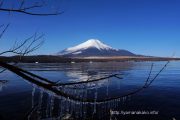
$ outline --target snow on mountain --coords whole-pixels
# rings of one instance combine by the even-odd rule
[[[118,56],[122,55],[123,56],[134,55],[134,54],[128,51],[124,50],[118,50],[111,47],[101,42],[100,40],[96,39],[90,39],[85,42],[73,47],[68,48],[60,52],[58,52],[58,55],[71,56]]]
[[[93,47],[98,49],[99,50],[106,50],[113,49],[113,48],[107,45],[106,45],[100,41],[96,39],[90,39],[85,42],[73,47],[68,48],[64,51],[69,52],[75,52],[81,50],[87,49]]]

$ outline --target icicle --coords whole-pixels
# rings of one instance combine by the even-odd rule
[[[49,93],[48,95],[47,101],[46,112],[46,119],[49,115],[48,113],[49,103]]]
[[[96,90],[94,94],[96,95],[94,95],[94,99],[93,112],[93,116],[96,112],[97,103],[96,105],[97,97],[97,84],[95,87],[95,91]]]
[[[40,97],[39,104],[41,108],[42,105],[43,93],[42,89],[40,92]]]
[[[78,102],[75,102],[75,116],[77,120],[78,116],[78,109],[79,111],[78,106]]]
[[[0,93],[2,90],[3,86],[0,82]]]
[[[79,113],[80,111],[79,115],[80,113],[80,118],[82,118],[82,114],[83,110],[82,109],[82,103],[80,103],[80,108],[79,106],[80,110]]]
[[[31,103],[31,107],[33,110],[34,106],[34,99],[35,91],[35,87],[33,85],[31,96],[32,94]],[[29,114],[27,118],[29,120],[31,119],[31,115],[33,114]]]
[[[61,108],[60,106],[60,118],[64,117],[63,116],[63,110],[64,104],[63,103],[63,99],[61,99],[60,104]]]
[[[82,108],[83,115],[83,119],[87,118],[86,117],[86,103],[83,102],[83,110]]]
[[[59,120],[61,117],[61,103],[59,97],[58,98],[59,103],[58,108],[58,115],[57,119]]]
[[[48,96],[46,111],[46,118],[49,117],[50,113],[50,109],[49,111],[50,107],[51,97],[49,93]]]
[[[41,113],[41,111],[42,107],[41,109],[42,105],[43,94],[43,90],[41,90],[40,93],[38,105],[38,113]],[[41,115],[39,115],[38,118],[39,120],[41,117]]]
[[[73,112],[73,103],[70,99],[69,103],[70,105],[70,110],[69,112],[72,116]]]
[[[50,118],[52,118],[54,107],[54,96],[51,96],[50,103]]]
[[[34,99],[35,91],[35,87],[33,87],[32,90],[32,99],[31,104],[32,102],[32,109],[34,106]]]
[[[69,114],[70,108],[69,97],[68,98],[66,101],[66,105],[67,103],[66,108],[66,112],[68,112]]]

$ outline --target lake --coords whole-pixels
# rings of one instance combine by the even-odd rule
[[[83,83],[62,86],[58,87],[58,90],[63,92],[68,95],[73,96],[78,99],[75,100],[70,97],[58,95],[51,91],[45,89],[24,79],[8,70],[0,74],[0,80],[7,80],[7,82],[0,82],[0,120],[22,120],[20,119],[29,120],[55,120],[68,119],[75,120],[82,119],[92,120],[90,119],[105,120],[114,120],[118,119],[125,120],[142,120],[146,119],[161,120],[180,120],[180,61],[171,61],[155,80],[147,87],[142,88],[146,83],[147,79],[149,75],[149,81],[153,79],[166,63],[161,61],[157,62],[108,62],[60,63],[37,63],[39,64],[31,63],[20,63],[16,66],[60,84],[67,83],[81,82]],[[83,82],[81,81],[90,81],[92,80],[98,80],[93,82]],[[107,77],[114,74],[116,76]],[[99,80],[101,78],[105,79]]]

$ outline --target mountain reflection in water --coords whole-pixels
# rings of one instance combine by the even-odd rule
[[[79,63],[71,64],[65,63],[57,64],[59,63],[49,64],[19,64],[18,66],[31,72],[49,79],[53,81],[57,81],[61,83],[69,83],[73,82],[91,80],[103,77],[111,74],[120,73],[123,79],[111,78],[95,82],[77,85],[67,86],[60,88],[64,92],[75,96],[79,98],[92,100],[92,103],[80,102],[69,99],[62,96],[58,96],[53,93],[31,83],[27,84],[27,81],[8,71],[6,71],[0,75],[1,78],[8,80],[6,84],[0,85],[2,90],[0,92],[0,119],[16,119],[14,120],[27,119],[31,120],[38,119],[101,119],[106,120],[119,118],[124,119],[134,118],[143,119],[148,117],[158,119],[171,119],[174,117],[178,119],[180,108],[180,104],[178,101],[180,98],[179,91],[180,93],[180,81],[178,80],[180,77],[180,66],[179,62],[171,62],[168,67],[155,81],[152,86],[132,96],[128,96],[99,103],[96,101],[101,101],[107,98],[115,98],[126,94],[137,89],[143,85],[148,76],[152,62],[106,62],[104,63]],[[110,115],[110,111],[123,111],[121,110],[132,111],[153,111],[151,110],[159,111],[159,115],[117,115]],[[166,62],[154,62],[155,64],[152,73],[152,77],[158,72],[165,63]]]

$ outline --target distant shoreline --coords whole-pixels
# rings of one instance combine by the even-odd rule
[[[150,57],[134,56],[113,56],[111,57],[90,57],[76,58],[77,59],[88,61],[104,62],[113,61],[121,62],[126,61],[138,61],[136,62],[141,61],[169,61],[169,60],[171,61],[176,60],[174,61],[179,61],[180,59],[180,58],[163,57]]]
[[[99,57],[95,56],[89,57],[77,57],[71,58],[59,56],[45,55],[38,55],[36,56],[23,56],[20,60],[20,56],[8,56],[10,57],[4,56],[0,56],[0,61],[7,62],[11,62],[32,63],[64,63],[87,62],[108,62],[113,61],[117,62],[130,61],[162,61],[167,61],[172,60],[170,61],[176,60],[176,61],[180,60],[180,58],[162,57],[156,57],[132,56],[117,56]]]

